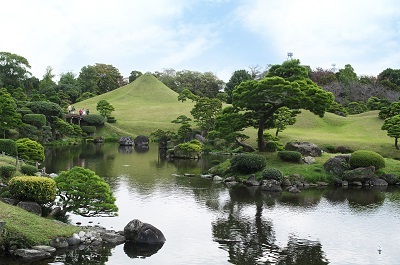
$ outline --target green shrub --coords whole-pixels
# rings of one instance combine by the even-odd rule
[[[183,143],[176,146],[175,145],[174,151],[174,155],[178,157],[180,157],[195,158],[200,157],[200,153],[202,149],[202,144],[197,140],[191,140],[193,141]]]
[[[361,167],[365,167],[374,166],[376,170],[378,170],[385,167],[385,161],[383,157],[379,154],[375,152],[367,150],[360,150],[353,152],[350,156],[349,164],[352,169]]]
[[[270,152],[276,152],[278,147],[277,148],[277,144],[275,142],[271,141],[270,141],[266,143],[265,146],[265,151]]]
[[[39,204],[44,204],[55,201],[56,195],[56,183],[53,179],[46,177],[42,177],[25,176],[21,177],[13,177],[9,182],[9,191],[12,197],[19,200],[24,201],[33,201]]]
[[[96,132],[96,127],[94,126],[81,126],[82,131],[88,134],[91,134]]]
[[[110,123],[115,123],[116,121],[115,117],[110,116],[108,117],[107,118],[107,122]]]
[[[232,169],[241,173],[245,174],[254,173],[261,170],[262,169],[266,166],[266,160],[264,156],[255,154],[240,154],[242,155],[237,155],[233,157],[230,161]]]
[[[6,154],[12,156],[17,156],[17,145],[15,141],[10,139],[0,139],[0,152],[4,152]]]
[[[38,171],[36,167],[31,165],[25,164],[20,167],[20,169],[21,173],[25,175],[31,176],[36,175],[34,174],[38,172]]]
[[[26,107],[21,107],[23,108],[20,108],[16,111],[19,113],[23,116],[27,114],[31,114],[33,113],[30,109]]]
[[[213,141],[213,143],[214,147],[218,150],[222,150],[227,147],[227,141],[225,139],[215,138]]]
[[[279,151],[278,153],[278,157],[282,160],[288,162],[300,162],[302,156],[300,152],[296,151]]]
[[[9,179],[13,176],[16,171],[16,167],[12,165],[3,165],[1,166],[0,167],[0,176],[4,179]]]
[[[23,122],[34,126],[38,128],[39,128],[46,125],[46,116],[42,114],[25,114],[23,117]]]
[[[333,145],[327,145],[323,148],[326,152],[331,153],[335,153],[336,151],[336,147]]]
[[[39,143],[28,138],[23,138],[18,140],[17,139],[16,143],[18,147],[18,153],[19,157],[25,160],[32,161],[43,161],[44,159],[44,147]]]
[[[104,125],[105,121],[105,118],[102,116],[98,114],[92,114],[88,115],[85,115],[83,116],[83,120],[90,124],[94,126],[100,126]]]
[[[265,179],[274,179],[280,181],[283,177],[283,175],[281,171],[275,168],[267,168],[262,171],[262,177]]]
[[[115,136],[110,136],[108,137],[107,137],[103,140],[106,142],[118,142],[119,137]]]

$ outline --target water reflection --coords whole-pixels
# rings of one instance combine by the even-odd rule
[[[131,242],[126,242],[123,248],[126,255],[131,258],[144,258],[149,257],[155,254],[162,248],[163,244],[138,244]]]
[[[57,172],[71,168],[76,165],[89,168],[105,179],[116,194],[120,215],[114,219],[93,219],[94,223],[108,224],[118,229],[127,224],[133,217],[156,223],[168,237],[168,241],[162,249],[148,250],[134,246],[120,246],[111,251],[99,249],[99,255],[105,255],[104,264],[128,264],[132,262],[140,262],[148,264],[190,264],[195,263],[210,264],[328,264],[395,264],[400,258],[396,247],[400,239],[400,235],[394,233],[400,224],[400,192],[398,188],[388,188],[306,189],[297,195],[288,192],[270,193],[262,191],[256,187],[237,187],[229,189],[222,184],[201,178],[199,174],[207,172],[212,160],[222,160],[227,158],[209,156],[199,160],[169,160],[152,145],[146,152],[138,152],[134,149],[119,148],[117,143],[103,145],[74,146],[66,148],[46,148],[46,164],[47,172]],[[71,264],[86,264],[73,261],[85,258],[70,256]],[[174,176],[192,172],[196,177]],[[383,249],[382,254],[378,256],[377,247],[381,245]],[[74,252],[78,255],[98,255],[97,254]]]

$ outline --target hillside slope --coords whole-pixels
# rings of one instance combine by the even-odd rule
[[[180,126],[170,122],[175,119],[180,115],[185,115],[190,117],[190,111],[194,105],[191,101],[181,102],[178,101],[178,94],[166,86],[151,74],[144,74],[133,82],[127,85],[106,93],[75,104],[75,109],[85,108],[89,108],[91,113],[97,113],[96,108],[97,102],[104,99],[111,103],[115,107],[115,111],[111,114],[116,118],[117,122],[113,124],[107,124],[101,133],[106,135],[112,132],[122,135],[130,135],[135,136],[141,134],[147,135],[159,128],[166,130],[176,130]]]

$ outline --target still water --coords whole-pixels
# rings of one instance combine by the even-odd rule
[[[119,216],[111,218],[85,218],[73,215],[69,217],[70,223],[97,224],[110,229],[122,230],[129,221],[136,219],[152,224],[163,232],[168,241],[153,255],[144,254],[123,244],[113,248],[103,248],[99,250],[75,251],[58,255],[51,262],[55,264],[105,264],[109,265],[130,264],[396,264],[400,264],[399,244],[400,240],[400,190],[396,188],[384,189],[309,189],[295,195],[287,193],[273,194],[250,188],[229,189],[221,183],[217,183],[200,177],[211,165],[212,160],[223,160],[227,157],[207,157],[201,160],[170,161],[160,158],[156,145],[151,145],[149,150],[136,150],[132,148],[120,147],[116,144],[78,146],[63,148],[47,148],[46,153],[46,172],[58,172],[69,169],[76,165],[89,168],[105,179],[110,185],[117,199],[116,203],[119,208]],[[195,173],[196,177],[178,177],[173,174]]]

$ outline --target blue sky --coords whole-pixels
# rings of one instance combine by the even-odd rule
[[[248,69],[257,65],[263,69],[269,64],[279,64],[287,59],[287,52],[293,52],[295,58],[314,69],[318,66],[328,70],[334,63],[337,69],[344,68],[345,64],[351,64],[358,75],[377,75],[387,68],[400,69],[400,3],[396,0],[239,0],[99,0],[71,1],[51,0],[24,0],[12,1],[0,0],[2,14],[0,50],[18,54],[28,59],[33,75],[41,79],[47,66],[51,66],[58,79],[60,73],[71,71],[78,75],[83,66],[99,63],[110,64],[118,68],[123,76],[127,77],[131,71],[154,72],[169,68],[204,72],[211,71],[224,81],[228,81],[234,70]]]

